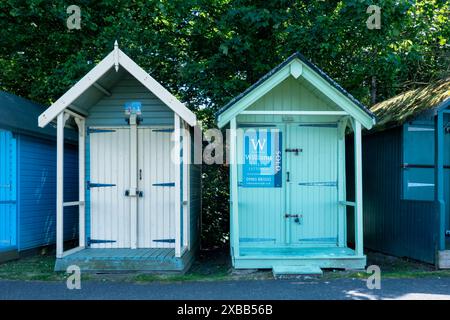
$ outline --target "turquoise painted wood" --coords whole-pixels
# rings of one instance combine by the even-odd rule
[[[231,133],[230,152],[230,164],[231,254],[234,268],[275,268],[279,270],[307,270],[307,267],[362,269],[366,263],[365,255],[347,247],[347,221],[345,155],[345,130],[354,119],[368,128],[372,127],[373,116],[353,100],[346,100],[337,90],[335,84],[322,82],[323,73],[291,57],[235,99],[218,113],[219,127],[230,122],[230,131],[236,130],[236,134]],[[358,227],[358,235],[364,231]]]

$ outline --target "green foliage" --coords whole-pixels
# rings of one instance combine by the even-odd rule
[[[357,98],[368,105],[371,100],[372,79],[376,85],[376,100],[380,101],[400,92],[448,75],[450,71],[449,43],[450,29],[448,21],[450,9],[448,0],[337,0],[318,1],[278,0],[102,0],[54,1],[32,0],[2,0],[0,4],[0,88],[48,105],[54,101],[112,49],[114,40],[118,40],[121,48],[192,109],[197,111],[206,126],[214,126],[214,112],[295,51],[299,51],[326,72]],[[222,166],[204,166],[203,227],[206,245],[222,244],[227,237],[228,213],[228,190],[227,168]],[[68,30],[66,26],[66,7],[75,3],[81,7],[81,30]],[[381,29],[370,30],[366,27],[367,7],[372,4],[381,6]]]

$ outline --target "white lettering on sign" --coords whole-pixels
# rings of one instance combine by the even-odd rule
[[[261,151],[263,150],[266,142],[266,139],[264,139],[262,143],[260,139],[259,138],[255,144],[256,139],[255,141],[255,139],[251,139],[251,140],[254,150],[256,150],[258,146]]]

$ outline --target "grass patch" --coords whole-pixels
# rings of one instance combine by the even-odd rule
[[[158,282],[214,281],[250,280],[273,279],[271,270],[252,270],[236,271],[231,268],[228,250],[211,250],[209,251],[201,251],[198,258],[188,272],[184,275],[173,274],[136,273],[126,274],[100,274],[82,273],[82,280],[105,281],[124,281],[137,283]],[[0,264],[0,279],[6,280],[39,281],[65,281],[68,275],[63,272],[54,272],[55,257],[53,252],[44,251],[40,254]],[[410,260],[383,255],[378,253],[368,252],[368,265],[380,265],[382,278],[399,278],[450,277],[450,270],[435,270],[433,266]],[[329,280],[343,278],[368,279],[369,274],[363,271],[325,271],[322,280]]]

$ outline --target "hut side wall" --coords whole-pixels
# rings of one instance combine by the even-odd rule
[[[365,247],[392,255],[411,258],[430,263],[435,263],[437,210],[433,201],[403,200],[403,177],[402,168],[404,152],[404,145],[403,126],[392,129],[363,136],[363,140],[364,225],[364,241]],[[348,241],[353,240],[353,211],[348,209],[349,229]],[[353,161],[347,161],[347,176],[349,182],[353,177]],[[348,183],[348,197],[351,201],[354,193],[352,183]],[[353,148],[350,141],[347,151],[349,160]],[[417,150],[426,150],[426,146],[417,146]]]
[[[55,243],[56,235],[56,142],[52,140],[46,140],[21,134],[18,138],[18,191],[18,250],[21,251]],[[64,159],[64,201],[78,201],[78,154],[77,147],[66,143]],[[65,240],[73,240],[78,234],[78,212],[77,207],[66,207],[64,214],[64,234]]]

